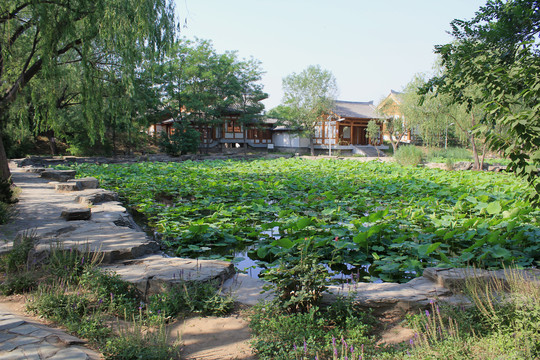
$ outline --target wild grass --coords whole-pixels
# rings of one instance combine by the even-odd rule
[[[415,166],[421,163],[423,159],[423,154],[421,149],[415,146],[411,145],[402,145],[397,150],[394,155],[395,160],[400,164],[404,166]]]
[[[28,310],[39,316],[49,319],[65,327],[74,334],[85,339],[102,353],[105,359],[168,359],[179,358],[180,342],[170,344],[167,323],[177,317],[183,317],[195,313],[204,315],[211,314],[226,314],[232,309],[233,299],[218,295],[215,285],[210,283],[201,285],[186,283],[178,287],[172,287],[158,296],[151,297],[147,300],[133,285],[124,281],[114,274],[101,272],[98,267],[102,259],[98,252],[92,253],[65,248],[60,244],[53,246],[46,260],[38,266],[30,257],[34,242],[32,235],[22,237],[15,242],[12,251],[1,257],[0,266],[4,275],[0,288],[4,294],[24,293],[28,299],[26,306]]]

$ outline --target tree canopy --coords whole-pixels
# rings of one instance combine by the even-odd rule
[[[176,30],[172,1],[166,0],[57,0],[53,1],[39,0],[7,0],[0,3],[0,135],[16,117],[14,113],[19,113],[23,117],[28,117],[28,111],[38,115],[40,126],[59,129],[58,109],[74,102],[81,104],[80,114],[84,120],[80,123],[87,139],[97,139],[104,134],[104,114],[115,106],[115,115],[119,114],[118,107],[122,107],[123,114],[133,115],[134,102],[125,100],[104,105],[104,99],[114,91],[120,91],[127,100],[134,91],[144,58],[151,59],[159,57],[164,49],[173,41]],[[0,178],[6,180],[10,176],[3,144],[0,136]],[[19,108],[14,111],[18,101]]]
[[[453,102],[465,105],[470,109],[476,105],[483,106],[485,115],[476,127],[476,131],[486,134],[490,145],[510,158],[510,168],[528,181],[532,190],[530,198],[535,204],[540,204],[540,180],[538,176],[538,168],[540,164],[540,66],[539,38],[540,28],[540,0],[488,0],[487,4],[480,9],[471,20],[454,20],[451,24],[454,41],[448,44],[437,46],[436,51],[441,57],[444,70],[443,75],[432,77],[423,93],[430,89],[438,93],[449,94]],[[466,89],[472,84],[477,86],[479,93],[470,97]],[[496,131],[496,125],[503,127],[505,131]]]
[[[301,128],[310,140],[310,145],[311,155],[314,155],[314,139],[315,129],[318,123],[322,120],[321,117],[330,114],[337,96],[337,90],[336,79],[330,71],[322,69],[319,65],[312,65],[299,73],[292,73],[283,79],[283,85],[284,96],[282,101],[284,105],[290,108],[288,123],[294,128]]]

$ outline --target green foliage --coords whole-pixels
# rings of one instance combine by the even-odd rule
[[[14,239],[12,247],[10,251],[2,257],[1,267],[4,272],[9,273],[15,273],[20,271],[24,271],[29,269],[28,259],[29,253],[34,247],[35,240],[35,236],[31,233],[24,233]]]
[[[33,290],[37,285],[37,283],[34,272],[21,272],[14,274],[7,274],[4,279],[0,285],[0,291],[2,294],[7,296],[15,294],[20,294],[27,293]]]
[[[438,162],[434,160],[445,159],[443,160],[450,159],[456,161],[469,161],[472,159],[470,151],[464,148],[458,147],[450,147],[446,148],[441,148],[439,149],[435,148],[428,150],[426,157],[428,161]]]
[[[337,87],[335,78],[331,72],[323,69],[318,65],[311,65],[299,74],[293,73],[283,79],[283,87],[284,95],[282,104],[289,108],[288,113],[288,125],[294,128],[301,129],[310,139],[311,155],[314,155],[313,140],[315,128],[323,115],[328,116],[333,108],[337,91]]]
[[[397,151],[394,154],[394,159],[400,164],[404,166],[415,166],[421,163],[423,158],[423,153],[421,149],[412,145],[407,146],[403,146],[399,147]]]
[[[204,283],[183,282],[171,287],[166,291],[150,296],[148,306],[148,310],[154,314],[159,314],[165,318],[174,317],[183,314],[185,315],[195,313],[205,316],[210,315],[225,315],[231,312],[233,308],[234,302],[232,298],[228,296],[224,296],[217,291],[217,284],[210,282]]]
[[[536,359],[540,354],[540,330],[539,326],[540,308],[540,287],[537,282],[523,276],[518,270],[505,270],[507,284],[498,279],[469,281],[464,290],[473,306],[459,308],[432,303],[431,309],[409,319],[409,323],[416,331],[415,337],[410,341],[412,346],[407,357],[413,359],[439,358],[438,354],[444,354],[447,359],[491,359],[499,357],[501,353],[506,357],[514,359]]]
[[[266,270],[263,274],[263,278],[273,285],[265,286],[265,290],[271,290],[276,296],[274,304],[277,307],[288,313],[305,313],[314,307],[318,306],[322,298],[322,294],[328,290],[328,285],[332,282],[328,268],[321,262],[323,260],[311,241],[306,239],[304,243],[300,243],[290,249],[284,254],[280,254],[279,259],[279,266]]]
[[[530,198],[534,204],[540,204],[540,178],[537,173],[540,162],[540,136],[538,99],[540,95],[540,82],[538,75],[540,68],[539,44],[537,38],[540,31],[540,19],[538,15],[538,2],[534,0],[521,0],[499,1],[491,0],[475,14],[472,20],[455,20],[451,23],[454,40],[448,44],[437,46],[435,51],[441,55],[444,73],[431,79],[424,91],[431,89],[450,96],[453,103],[459,104],[470,109],[476,106],[484,107],[486,116],[472,134],[487,133],[487,139],[492,147],[502,152],[511,159],[510,168],[519,176],[526,179],[530,187]],[[469,97],[467,90],[468,86],[474,86],[478,91],[477,96]]]
[[[351,348],[357,359],[360,354],[364,355],[364,351],[369,352],[374,341],[368,336],[372,329],[373,321],[368,315],[351,300],[340,298],[337,302],[325,307],[313,307],[305,313],[299,313],[287,314],[271,304],[262,304],[254,307],[250,316],[250,326],[255,336],[252,343],[260,359],[290,359],[295,358],[310,359],[316,356],[321,359],[330,359],[336,352],[351,356]]]
[[[122,360],[141,359],[155,360],[174,359],[180,358],[180,347],[178,343],[170,345],[168,335],[163,318],[154,329],[149,329],[134,318],[128,326],[120,326],[120,336],[110,337],[106,342],[102,351],[106,359]]]
[[[170,137],[168,134],[162,133],[160,141],[160,149],[167,154],[174,156],[183,155],[189,153],[196,153],[199,147],[200,139],[200,133],[191,126],[185,122],[176,122],[173,127],[174,131]]]
[[[522,266],[538,266],[540,250],[539,214],[522,196],[525,183],[505,173],[457,171],[453,172],[417,167],[404,167],[397,164],[343,160],[276,159],[245,162],[225,161],[91,165],[77,165],[79,176],[96,176],[104,187],[118,192],[128,206],[144,215],[150,226],[162,236],[164,245],[177,255],[204,258],[234,258],[235,254],[249,247],[248,256],[268,268],[278,266],[280,258],[309,238],[323,263],[329,264],[333,271],[343,271],[337,264],[348,264],[354,267],[355,281],[369,281],[374,278],[404,282],[420,275],[426,266],[462,266],[471,263],[483,268],[500,268],[502,262]]]

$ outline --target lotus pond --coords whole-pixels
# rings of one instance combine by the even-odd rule
[[[322,259],[334,268],[353,269],[360,281],[408,281],[429,266],[459,267],[473,265],[485,268],[498,268],[505,264],[528,267],[540,265],[540,241],[539,210],[532,207],[525,199],[526,185],[510,174],[403,167],[397,164],[348,160],[275,159],[248,161],[218,161],[92,165],[77,165],[78,177],[93,176],[99,179],[102,187],[118,192],[125,205],[143,216],[148,226],[159,235],[169,252],[181,257],[224,258],[237,262],[242,261],[237,255],[243,253],[260,265],[269,267],[292,251],[298,244],[309,240]]]

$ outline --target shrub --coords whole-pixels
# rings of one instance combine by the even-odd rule
[[[176,316],[180,314],[184,314],[197,313],[203,315],[226,315],[232,311],[234,302],[232,298],[223,296],[218,292],[216,284],[211,282],[203,283],[187,283],[187,282],[172,287],[162,293],[150,296],[148,306],[148,310],[155,314],[160,314],[167,318]]]
[[[177,122],[173,125],[174,133],[170,136],[164,132],[161,136],[159,144],[161,151],[173,156],[183,155],[189,153],[195,153],[198,149],[200,142],[200,133],[194,129],[185,121]]]
[[[404,166],[416,166],[422,162],[423,155],[421,149],[415,146],[411,145],[406,145],[408,146],[403,146],[399,147],[397,151],[395,152],[394,157],[398,163]]]
[[[324,291],[328,290],[328,287],[332,281],[328,268],[322,263],[322,259],[316,247],[312,245],[312,240],[307,240],[296,247],[291,248],[287,254],[282,257],[278,267],[269,269],[263,273],[264,279],[272,284],[266,286],[265,290],[272,290],[275,295],[275,305],[279,307],[286,312],[291,313],[303,313],[309,311],[313,307],[319,305]]]
[[[372,351],[373,339],[369,337],[373,321],[354,301],[346,298],[340,298],[337,302],[327,306],[320,307],[312,307],[308,312],[288,314],[284,312],[273,303],[262,304],[255,307],[250,317],[250,326],[255,336],[252,344],[261,359],[312,359],[316,356],[321,359],[337,359],[336,354],[351,356],[351,351],[356,359],[366,351]]]

